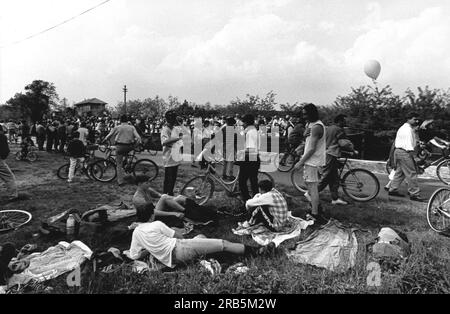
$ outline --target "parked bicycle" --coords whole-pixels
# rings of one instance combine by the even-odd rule
[[[416,163],[419,175],[424,173],[426,168],[432,166],[436,166],[436,174],[439,180],[446,185],[450,185],[450,142],[444,141],[442,145],[438,143],[434,139],[427,143],[421,142],[419,143],[419,147],[417,155],[417,161]],[[439,158],[433,161],[431,160],[432,154],[428,148],[431,145],[435,146],[440,149]],[[389,175],[392,170],[389,159],[386,163],[386,170]]]
[[[31,221],[32,216],[29,212],[21,210],[0,210],[0,233],[5,233],[14,230],[16,230]]]
[[[362,202],[366,202],[372,200],[378,195],[380,188],[380,183],[376,176],[368,170],[357,168],[352,168],[350,163],[348,162],[348,158],[355,155],[352,153],[341,152],[344,157],[339,158],[339,167],[338,171],[339,177],[339,183],[346,195],[355,201]],[[303,177],[303,169],[296,169],[291,172],[291,181],[293,185],[298,191],[303,193],[308,192]]]
[[[124,159],[122,165],[126,174],[131,174],[134,176],[146,176],[149,178],[149,182],[154,180],[158,175],[159,169],[155,162],[149,159],[138,159],[136,155],[136,150],[132,150]],[[98,169],[102,169],[101,173],[92,174],[93,178],[98,181],[104,183],[113,181],[117,175],[117,164],[114,152],[115,147],[107,144],[100,149],[105,153],[105,158],[99,160],[94,163],[92,167],[98,167]]]
[[[28,149],[28,151],[25,155],[22,151],[23,150],[18,151],[15,155],[15,159],[18,161],[28,160],[28,161],[32,162],[36,161],[38,157],[36,152],[37,150],[34,146],[30,146]]]
[[[439,233],[445,233],[446,235],[450,235],[450,187],[442,187],[435,191],[430,198],[427,207],[427,220],[429,225],[431,229]]]
[[[95,152],[99,145],[87,145],[87,151],[84,157],[84,162],[78,163],[75,169],[75,175],[84,175],[91,180],[93,178],[92,173],[95,172],[98,176],[102,176],[103,170],[99,165],[94,168],[93,165],[99,158],[95,156]],[[59,179],[67,180],[70,166],[70,161],[60,167],[57,171],[57,175]],[[68,155],[64,155],[64,159],[70,159]]]
[[[197,176],[188,181],[182,188],[180,194],[196,201],[199,205],[203,205],[209,201],[213,195],[213,194],[216,189],[216,183],[225,190],[226,194],[231,197],[236,197],[240,195],[238,180],[240,169],[235,178],[231,180],[226,180],[221,177],[216,169],[216,165],[224,163],[223,162],[213,161],[204,161],[207,165],[205,174]],[[270,180],[275,187],[274,179],[268,173],[262,172],[258,172],[258,182],[264,180]],[[248,191],[251,191],[250,186]]]

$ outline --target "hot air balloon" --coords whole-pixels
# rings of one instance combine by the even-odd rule
[[[375,80],[378,78],[381,71],[381,66],[379,62],[375,60],[368,60],[364,67],[364,71],[367,76],[374,80]]]

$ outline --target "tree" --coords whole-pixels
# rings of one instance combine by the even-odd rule
[[[48,112],[51,106],[57,106],[59,98],[53,83],[40,80],[36,80],[25,87],[26,94],[18,93],[6,103],[18,108],[24,118],[30,118],[34,122],[41,120],[44,114]]]

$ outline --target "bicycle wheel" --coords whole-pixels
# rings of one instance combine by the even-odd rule
[[[155,162],[149,159],[142,159],[134,163],[132,170],[134,176],[144,176],[149,177],[148,182],[152,181],[158,176],[159,170],[159,169]]]
[[[215,189],[214,182],[210,178],[206,178],[206,176],[199,176],[192,179],[185,184],[181,190],[180,194],[193,200],[200,205],[204,205],[212,196]]]
[[[107,159],[103,159],[95,162],[90,166],[90,174],[95,180],[100,182],[105,183],[113,181],[116,177],[117,175],[117,171],[116,164]]]
[[[435,191],[430,198],[427,207],[427,219],[428,223],[432,230],[440,233],[449,231],[450,223],[450,189],[446,186]]]
[[[371,200],[377,196],[379,192],[380,188],[380,184],[376,176],[369,171],[364,169],[353,169],[347,172],[346,172],[341,181],[342,188],[345,194],[354,200],[360,202],[366,202]]]
[[[62,166],[57,170],[57,174],[58,178],[65,180],[69,179],[68,178],[68,176],[70,164],[69,163]],[[75,173],[77,170],[76,168]]]
[[[303,177],[303,169],[294,169],[291,173],[291,181],[293,185],[299,192],[303,193],[307,192],[307,188]]]
[[[5,232],[17,229],[22,226],[28,223],[32,219],[32,215],[28,212],[20,210],[1,210],[0,213],[0,232]]]
[[[438,164],[436,171],[437,176],[441,182],[447,185],[450,185],[450,160],[448,159],[447,159]]]
[[[278,160],[279,162],[277,166],[278,170],[281,172],[288,172],[292,170],[295,164],[295,155],[291,153],[287,153],[287,155],[283,153],[280,153],[279,156]]]
[[[31,162],[33,162],[37,160],[37,154],[34,152],[29,152],[27,155],[27,159]]]

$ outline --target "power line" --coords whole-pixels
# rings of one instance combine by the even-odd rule
[[[77,15],[70,18],[51,27],[20,40],[11,43],[11,44],[4,46],[0,46],[0,49],[6,48],[20,43],[33,38],[51,30],[52,30],[75,19],[82,15],[83,15],[107,3],[113,0],[105,0],[105,1],[99,4],[84,11]]]

